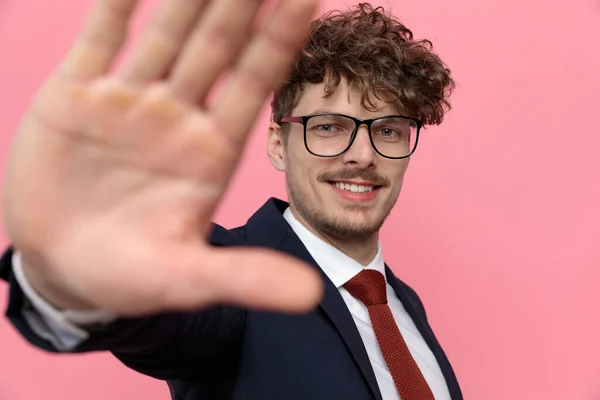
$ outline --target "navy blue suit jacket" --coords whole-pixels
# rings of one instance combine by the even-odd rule
[[[195,312],[162,314],[147,318],[120,320],[106,328],[95,331],[90,338],[73,351],[79,352],[109,350],[126,365],[142,373],[167,381],[173,398],[179,400],[219,399],[270,400],[344,399],[349,400],[382,399],[367,353],[351,315],[337,289],[323,273],[326,286],[324,299],[314,311],[301,316],[248,310],[229,306],[215,307]],[[263,246],[282,251],[302,259],[320,269],[282,215],[288,204],[276,199],[271,199],[241,227],[230,230],[216,225],[210,240],[216,246]],[[438,361],[453,400],[463,399],[460,388],[451,366],[429,325],[424,308],[416,293],[399,279],[386,267],[388,280]],[[22,315],[23,306],[27,306],[23,293],[14,279],[11,263],[12,248],[4,253],[0,263],[0,277],[10,283],[10,297],[6,316],[30,343],[47,351],[56,352],[52,344],[38,337],[27,325]]]

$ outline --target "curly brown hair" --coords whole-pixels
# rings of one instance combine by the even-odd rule
[[[325,93],[328,97],[340,83],[342,78],[346,79],[351,88],[362,93],[362,106],[370,110],[375,109],[375,99],[397,106],[398,111],[422,120],[424,125],[440,124],[446,111],[450,109],[449,97],[455,86],[449,69],[433,51],[432,43],[428,40],[414,40],[412,32],[393,16],[386,14],[382,7],[375,8],[368,3],[362,3],[347,11],[334,10],[325,14],[310,25],[308,41],[298,58],[287,82],[275,95],[271,104],[273,121],[280,124],[282,118],[287,117],[297,105],[307,83],[317,84],[325,82]]]

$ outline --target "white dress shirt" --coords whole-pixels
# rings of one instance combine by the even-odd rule
[[[374,269],[386,276],[381,246],[373,260],[367,266],[363,266],[345,254],[316,236],[299,222],[288,207],[283,215],[314,259],[333,283],[337,287],[353,318],[364,344],[382,395],[384,400],[401,400],[377,341],[366,307],[346,290],[343,285],[364,269]],[[25,277],[23,272],[19,253],[15,252],[13,256],[13,268],[16,278],[32,307],[28,307],[24,312],[24,317],[33,331],[41,337],[49,341],[59,350],[68,351],[89,338],[90,334],[78,325],[109,323],[118,317],[114,314],[102,311],[59,311],[42,298],[31,286]],[[436,400],[451,400],[446,382],[437,361],[409,315],[386,279],[386,288],[389,307],[411,353],[431,389]]]

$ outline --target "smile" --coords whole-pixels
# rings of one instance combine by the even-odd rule
[[[372,191],[377,188],[375,187],[377,186],[358,185],[339,182],[331,182],[332,185],[341,190],[343,190],[355,193],[367,193]]]

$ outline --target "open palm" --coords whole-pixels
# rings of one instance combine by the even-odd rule
[[[260,30],[253,32],[261,0],[167,0],[161,4],[136,47],[118,70],[109,72],[125,41],[128,25],[136,6],[136,0],[101,0],[95,5],[71,51],[35,97],[20,126],[9,155],[4,187],[4,221],[8,237],[22,256],[27,276],[37,290],[58,307],[109,309],[122,315],[139,315],[173,309],[189,309],[221,302],[288,311],[302,311],[316,304],[321,286],[316,275],[296,260],[264,250],[217,249],[206,243],[212,227],[211,218],[237,165],[246,137],[267,97],[283,81],[305,35],[304,28],[315,10],[315,0],[281,0]],[[228,70],[228,79],[215,101],[208,105],[206,99],[224,70]]]

